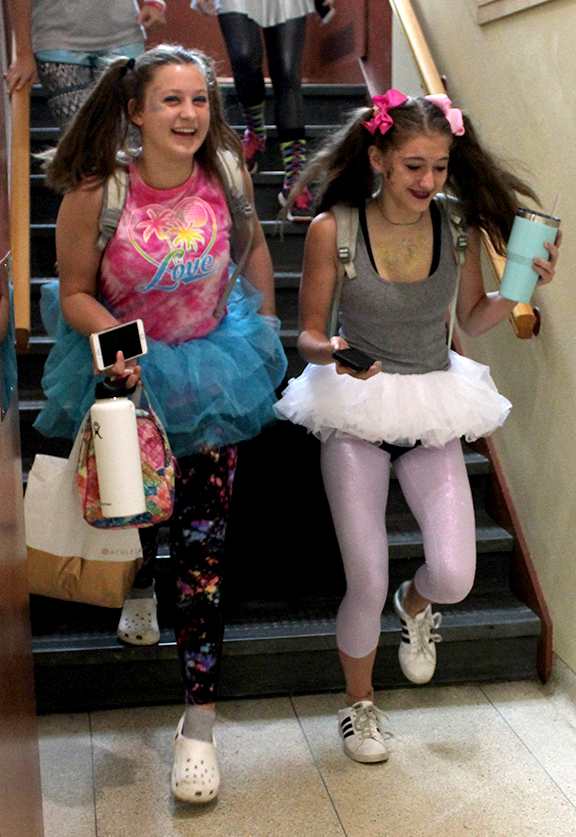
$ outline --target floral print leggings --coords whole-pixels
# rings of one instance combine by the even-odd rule
[[[171,558],[176,575],[175,633],[185,689],[185,701],[190,704],[205,705],[214,701],[223,639],[223,623],[220,605],[224,543],[237,457],[237,447],[232,445],[208,450],[202,453],[178,459],[179,475],[176,479],[176,497],[174,510],[170,523],[170,538]],[[137,577],[135,587],[145,587],[152,583],[154,561],[156,556],[158,527],[140,529],[144,560],[144,564]]]

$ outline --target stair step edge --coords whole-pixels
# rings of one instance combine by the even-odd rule
[[[177,656],[176,644],[171,629],[163,629],[159,645],[145,647],[121,645],[113,633],[104,634],[80,635],[73,637],[46,637],[33,639],[34,662],[42,666],[65,663],[100,664],[106,656],[108,662],[153,662],[159,659],[171,659]],[[224,651],[226,655],[242,656],[260,653],[287,653],[296,650],[321,650],[335,647],[335,619],[311,619],[226,626],[224,638]],[[443,643],[508,638],[539,635],[541,622],[529,608],[519,603],[517,607],[502,609],[493,608],[474,612],[449,612],[444,614],[441,629]],[[382,616],[382,629],[379,646],[397,644],[401,630],[397,619],[391,612]]]

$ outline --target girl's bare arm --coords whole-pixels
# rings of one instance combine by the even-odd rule
[[[462,272],[457,304],[458,323],[465,333],[471,336],[478,336],[498,324],[510,314],[517,303],[503,297],[497,292],[485,293],[481,267],[481,235],[477,229],[471,227],[468,237],[468,247]],[[549,242],[545,245],[550,253],[550,260],[538,259],[534,259],[534,267],[539,276],[538,284],[547,284],[554,276],[562,235],[559,231],[555,244]]]
[[[381,365],[378,361],[367,371],[359,373],[334,360],[332,354],[334,350],[348,348],[347,342],[338,335],[329,338],[326,334],[326,325],[333,302],[339,264],[337,254],[337,232],[335,216],[330,212],[325,212],[317,216],[310,225],[306,240],[300,296],[300,332],[298,344],[301,355],[309,362],[322,365],[335,363],[338,374],[348,374],[358,378],[366,379],[380,371]]]

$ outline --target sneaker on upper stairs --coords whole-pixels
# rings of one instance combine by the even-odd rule
[[[441,626],[442,617],[439,612],[433,614],[430,604],[413,618],[408,615],[402,605],[404,589],[410,582],[404,582],[395,593],[393,602],[395,611],[402,624],[402,636],[399,651],[399,662],[404,675],[413,683],[421,685],[429,682],[433,677],[436,665],[436,643],[441,642],[441,635],[432,632]]]
[[[382,720],[386,717],[371,701],[365,700],[356,703],[338,712],[338,723],[339,733],[343,743],[345,753],[352,759],[358,762],[365,763],[383,762],[388,760],[389,755],[385,740],[391,737],[391,733],[383,729]]]
[[[246,129],[242,139],[242,143],[247,170],[252,175],[256,174],[264,151],[266,146],[266,135],[262,137],[250,129]]]
[[[313,196],[308,188],[304,187],[296,196],[293,203],[288,212],[287,219],[294,222],[310,222],[312,219],[312,212]],[[290,190],[286,185],[278,195],[279,202],[282,207],[286,206]]]

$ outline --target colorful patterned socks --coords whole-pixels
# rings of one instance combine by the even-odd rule
[[[264,101],[254,106],[242,106],[244,116],[247,130],[253,134],[263,143],[266,139],[266,127],[264,107]]]
[[[289,192],[298,176],[304,167],[306,160],[306,139],[303,138],[280,143],[280,147],[282,156],[285,175],[284,177],[283,190],[285,196]]]

